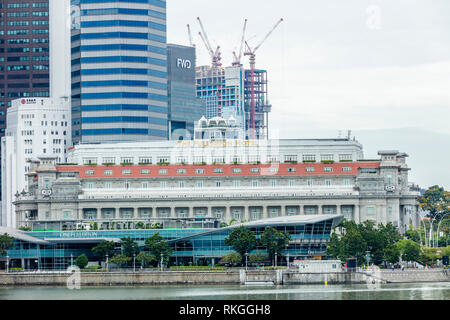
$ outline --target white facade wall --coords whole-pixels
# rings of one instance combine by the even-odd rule
[[[2,225],[14,228],[16,227],[13,201],[17,192],[27,191],[28,187],[26,177],[29,167],[28,160],[42,156],[56,156],[59,162],[65,162],[67,149],[71,144],[71,132],[70,105],[67,99],[38,98],[12,100],[12,105],[7,112],[7,124],[6,133],[1,142],[2,162],[1,166],[2,174]]]
[[[131,158],[134,164],[138,164],[140,158],[151,158],[152,163],[156,164],[160,158],[167,158],[170,163],[174,164],[179,163],[182,157],[185,164],[195,164],[201,158],[208,164],[212,164],[217,157],[224,157],[225,163],[232,163],[237,159],[241,164],[258,161],[262,163],[276,162],[275,158],[281,163],[287,162],[288,157],[294,156],[298,163],[302,163],[304,159],[314,158],[319,163],[324,155],[330,155],[335,162],[339,162],[340,157],[348,156],[351,161],[363,160],[363,148],[359,142],[345,139],[304,139],[256,140],[234,140],[230,139],[222,141],[196,140],[192,141],[156,141],[133,143],[97,144],[85,144],[77,145],[68,152],[68,162],[81,165],[91,161],[91,163],[102,164],[104,158],[113,158],[115,164],[120,164],[123,158]]]

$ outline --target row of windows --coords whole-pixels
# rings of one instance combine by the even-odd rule
[[[111,1],[113,0],[74,0],[70,3],[73,5],[83,4],[104,3],[114,2],[123,3],[141,3],[154,5],[162,8],[166,8],[166,2],[158,0],[117,0]]]
[[[205,174],[205,168],[195,168],[195,174],[200,175]],[[177,169],[177,174],[182,175],[187,174],[187,170],[183,168]],[[158,172],[159,175],[166,175],[169,173],[168,169],[159,169]],[[232,173],[238,174],[242,174],[242,168],[232,168]],[[255,167],[250,169],[248,173],[259,173],[261,169]],[[90,169],[85,171],[85,175],[95,175],[95,170]],[[223,168],[214,168],[213,171],[214,173],[219,174],[223,173]],[[141,163],[145,164],[147,162],[149,165],[151,162],[151,158],[145,158],[145,160],[140,159]],[[123,169],[122,172],[123,175],[127,175],[131,174],[131,169]],[[123,158],[121,162],[122,164],[131,163],[130,158]],[[104,175],[112,175],[113,171],[112,169],[104,170]],[[150,174],[150,169],[141,169],[140,172],[142,174]],[[106,160],[112,162],[103,162],[106,163],[114,163],[114,158]],[[90,162],[85,160],[85,164],[93,164],[96,162]],[[286,172],[292,172],[290,167]],[[165,159],[159,159],[159,161],[164,162],[160,160],[167,160]]]
[[[159,113],[167,113],[167,108],[163,107],[148,105],[126,104],[109,104],[107,105],[83,105],[82,107],[82,111],[104,111],[127,110],[146,110]]]
[[[167,77],[167,73],[160,71],[148,69],[130,68],[107,68],[103,69],[86,69],[81,71],[81,75],[97,75],[120,74],[133,74],[148,75],[165,78]],[[135,60],[133,61],[125,61],[129,59],[121,59],[126,57],[105,57],[105,60],[110,60],[108,62],[144,62],[144,63],[148,62],[147,57],[142,57],[145,61],[136,61],[138,57],[134,57],[128,60]],[[102,60],[102,62],[106,62],[106,61],[103,61],[103,57],[95,57],[91,58],[82,58],[81,61],[83,63],[102,63],[96,60]]]
[[[105,32],[101,33],[82,33],[81,35],[81,39],[108,39],[115,38],[138,39],[145,39],[157,41],[162,43],[166,43],[166,38],[165,36],[161,36],[150,33],[125,32]]]
[[[152,129],[129,128],[108,128],[106,129],[88,129],[82,130],[82,134],[85,135],[113,135],[118,134],[118,135],[122,134],[139,135],[150,135],[163,137],[167,137],[168,135],[167,131]],[[75,134],[76,136],[76,131]]]
[[[81,99],[121,99],[119,98],[128,99],[126,98],[135,99],[149,99],[161,101],[168,101],[167,95],[154,94],[150,93],[132,92],[106,92],[102,93],[87,93],[81,94]]]
[[[91,27],[105,27],[120,26],[143,27],[147,27],[152,28],[163,31],[166,31],[166,26],[162,24],[154,23],[156,22],[145,21],[123,20],[104,20],[102,21],[85,21],[81,22],[81,26],[82,28]]]
[[[166,15],[165,13],[153,10],[138,9],[122,8],[109,8],[105,9],[93,9],[81,10],[81,16],[98,15],[115,15],[119,14],[130,15],[138,15],[149,16],[162,19],[164,20],[166,19]]]
[[[30,43],[30,39],[24,38],[18,38],[16,39],[8,39],[8,44],[23,44]],[[49,43],[49,38],[33,38],[32,41],[32,43]]]
[[[205,188],[206,186],[205,181],[201,180],[198,180],[193,183],[188,184],[186,181],[179,181],[175,184],[177,188]],[[258,188],[262,186],[260,180],[251,180],[249,185],[242,185],[242,180],[232,180],[232,187],[237,188],[243,187],[245,188],[247,187]],[[86,183],[86,189],[93,189],[97,187],[108,189],[113,189],[115,186],[117,189],[117,184],[112,184],[114,183],[108,181],[101,184],[97,183],[91,182]],[[119,187],[127,190],[132,188],[132,182],[126,181],[119,185],[121,186]],[[268,187],[277,188],[275,187],[281,186],[277,180],[273,179],[269,181]],[[150,182],[141,182],[138,186],[142,189],[150,189],[151,187]],[[164,189],[169,188],[168,181],[159,181],[159,188]],[[299,186],[297,181],[292,179],[287,181],[287,186],[292,187]],[[325,179],[321,185],[330,186],[335,185],[331,179]],[[311,178],[305,180],[307,186],[319,185]],[[222,181],[215,181],[214,185],[217,189],[226,186]],[[342,183],[345,185],[350,186],[352,181],[349,179],[344,179]],[[111,173],[108,175],[112,175],[112,171]],[[171,184],[173,188],[174,184]]]

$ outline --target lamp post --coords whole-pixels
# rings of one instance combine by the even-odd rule
[[[133,253],[133,271],[135,274],[136,269],[135,271],[135,259],[136,255],[137,254]]]
[[[163,253],[161,253],[161,261],[160,263],[161,267],[161,273],[163,270]]]
[[[6,256],[6,272],[9,273],[9,256]]]
[[[107,253],[106,256],[104,257],[106,257],[105,261],[106,267],[106,272],[108,272],[108,264],[109,260],[108,262],[109,257]]]
[[[247,272],[248,266],[248,253],[245,253],[246,263],[245,271],[246,270]]]
[[[286,265],[289,270],[289,254],[288,249],[288,245],[287,243],[285,247],[286,247],[285,251],[286,249]]]
[[[277,252],[275,252],[275,269],[277,266]]]

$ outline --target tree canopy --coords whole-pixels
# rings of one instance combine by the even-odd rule
[[[6,255],[8,249],[13,246],[14,242],[13,243],[14,238],[10,236],[6,233],[2,234],[4,235],[0,235],[0,255]]]
[[[244,258],[246,253],[250,253],[256,246],[257,242],[255,234],[247,228],[243,226],[238,227],[232,230],[227,238],[225,238],[225,245],[230,246],[237,252],[241,255],[241,263]]]
[[[112,241],[108,241],[104,240],[103,241],[99,243],[99,244],[92,248],[92,252],[96,255],[101,257],[102,260],[105,260],[106,256],[106,255],[110,256],[113,249],[114,249],[115,245],[116,244]]]
[[[138,254],[140,250],[138,244],[130,237],[124,237],[126,238],[121,238],[121,242],[120,243],[122,247],[122,254],[123,254],[128,257],[133,257],[133,255],[137,255]]]
[[[424,210],[429,212],[427,216],[433,218],[440,219],[446,214],[450,213],[450,192],[443,189],[445,188],[436,185],[427,189],[423,195],[419,199],[419,206]]]
[[[85,254],[81,254],[81,255],[77,257],[77,259],[73,263],[81,269],[85,268],[88,264],[88,259],[86,255]]]
[[[164,264],[167,264],[172,253],[172,249],[169,246],[168,242],[165,240],[163,238],[159,233],[155,233],[154,235],[146,239],[145,242],[146,247],[149,249],[151,254],[154,255],[157,260],[160,261],[162,255]]]
[[[290,234],[286,232],[279,231],[272,227],[266,227],[264,231],[261,235],[260,241],[261,245],[265,246],[269,257],[272,261],[276,253],[280,253],[286,246],[289,242],[290,238]]]

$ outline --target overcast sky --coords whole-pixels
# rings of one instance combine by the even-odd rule
[[[231,63],[233,50],[238,51],[244,19],[248,19],[247,38],[252,46],[257,44],[281,17],[285,20],[256,53],[256,67],[267,69],[269,80],[269,98],[273,106],[270,118],[271,133],[286,138],[338,137],[338,132],[351,129],[364,146],[367,156],[374,156],[377,150],[394,148],[411,154],[408,162],[413,169],[411,173],[412,180],[426,187],[435,183],[450,187],[450,171],[448,167],[450,156],[450,0],[341,0],[320,0],[316,1],[296,0],[228,0],[224,1],[200,0],[167,0],[168,42],[189,45],[186,24],[190,23],[197,50],[197,65],[210,64],[210,58],[198,34],[200,30],[196,17],[200,16],[213,46],[221,45],[224,66]],[[430,169],[428,159],[439,158],[444,167]],[[420,152],[426,148],[437,152],[418,162]],[[422,138],[429,135],[436,138],[429,141],[431,146],[424,146]],[[408,133],[406,139],[391,133],[393,128],[398,133]],[[360,140],[365,136],[370,145]],[[244,64],[248,67],[248,59],[244,57]]]

